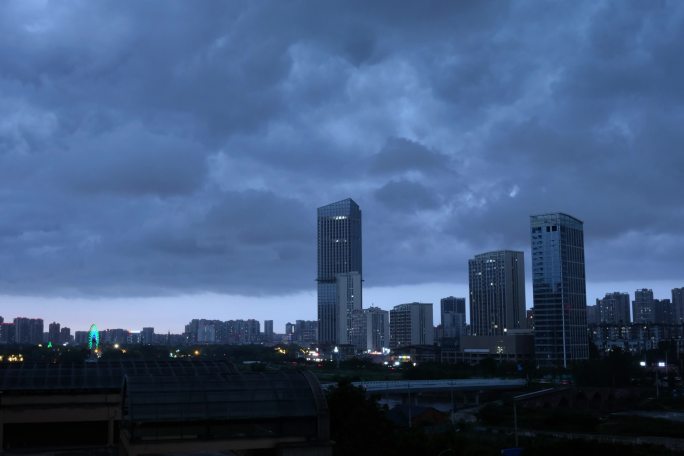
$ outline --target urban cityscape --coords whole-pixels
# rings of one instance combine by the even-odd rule
[[[672,289],[670,298],[655,298],[652,289],[642,288],[633,292],[611,291],[593,305],[586,305],[583,222],[569,215],[561,213],[530,216],[534,294],[534,307],[526,310],[524,254],[520,251],[501,250],[476,254],[468,262],[469,297],[444,297],[439,304],[417,302],[398,304],[387,310],[376,307],[363,308],[362,271],[362,230],[361,209],[351,198],[318,208],[318,320],[295,320],[286,324],[283,332],[275,332],[273,321],[198,319],[190,320],[182,334],[157,334],[152,326],[135,331],[119,328],[99,330],[99,340],[105,344],[182,345],[222,344],[233,345],[258,344],[275,345],[296,343],[331,357],[335,347],[347,356],[385,355],[394,351],[422,360],[449,362],[473,362],[492,356],[517,361],[533,361],[539,366],[568,368],[568,363],[589,358],[589,343],[604,355],[615,348],[636,354],[656,349],[661,342],[673,342],[678,352],[684,352],[684,287]],[[88,345],[89,328],[74,331],[55,322],[46,325],[41,318],[16,317],[7,323],[0,315],[0,344]],[[466,304],[469,308],[470,321],[466,321]],[[434,325],[438,311],[439,323]]]
[[[0,6],[0,456],[575,456],[684,456],[684,100],[684,3],[672,1],[485,2],[481,1],[222,1],[4,0]]]

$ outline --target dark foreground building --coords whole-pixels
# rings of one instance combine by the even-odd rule
[[[77,448],[84,454],[98,448],[117,450],[119,455],[129,455],[239,451],[243,454],[290,455],[298,454],[331,455],[327,405],[318,381],[307,371],[292,370],[258,373],[239,372],[228,362],[186,361],[134,361],[134,362],[32,365],[7,365],[0,368],[0,443],[3,451],[52,451]]]

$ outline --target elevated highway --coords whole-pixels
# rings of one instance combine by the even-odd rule
[[[473,391],[496,390],[511,390],[526,387],[527,381],[523,379],[479,378],[473,378],[469,379],[418,380],[378,381],[356,382],[351,383],[355,386],[364,388],[369,393],[392,393],[421,392],[444,391]],[[324,389],[329,389],[336,385],[332,383],[322,384]]]

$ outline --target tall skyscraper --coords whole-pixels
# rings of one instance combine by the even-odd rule
[[[362,309],[362,255],[361,210],[353,200],[348,198],[317,209],[318,233],[317,251],[318,255],[318,271],[317,275],[318,291],[318,319],[319,329],[318,333],[319,343],[331,345],[351,344],[352,317],[353,311]]]
[[[433,312],[433,305],[430,303],[415,303],[402,304],[394,307],[390,312],[390,348],[394,349],[407,346],[416,345],[432,345],[434,341]]]
[[[672,289],[672,302],[674,317],[674,324],[680,324],[684,323],[684,287],[680,288],[676,288]]]
[[[635,290],[635,298],[632,303],[633,313],[633,322],[642,324],[655,323],[656,319],[656,307],[653,292],[651,289],[644,289]]]
[[[531,216],[531,230],[535,339],[535,354],[539,364],[548,366],[557,365],[567,367],[569,362],[588,358],[588,340],[586,316],[586,297],[583,222],[571,216],[561,213],[539,215]]]
[[[622,324],[625,325],[630,323],[630,301],[628,293],[616,292],[611,293],[606,293],[603,299],[597,299],[596,304],[597,318],[599,323],[604,323],[614,325]]]
[[[470,313],[472,335],[485,336],[502,335],[509,329],[515,329],[526,328],[524,263],[523,252],[503,250],[490,252],[477,255],[469,261]]]
[[[440,300],[440,310],[441,322],[443,334],[443,338],[459,338],[464,331],[466,319],[465,304],[465,298],[461,298],[450,296]]]

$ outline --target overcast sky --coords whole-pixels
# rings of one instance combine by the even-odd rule
[[[315,273],[316,207],[351,196],[363,210],[365,303],[387,308],[408,301],[436,302],[445,295],[467,294],[467,260],[476,253],[503,248],[525,250],[529,277],[529,214],[561,210],[584,220],[589,303],[607,291],[654,288],[657,297],[669,297],[669,289],[684,284],[684,3],[677,1],[554,2],[244,1],[51,1],[15,0],[0,3],[0,315],[41,317],[84,330],[91,321],[101,326],[180,331],[189,318],[273,318],[279,332],[286,321],[316,318]]]

